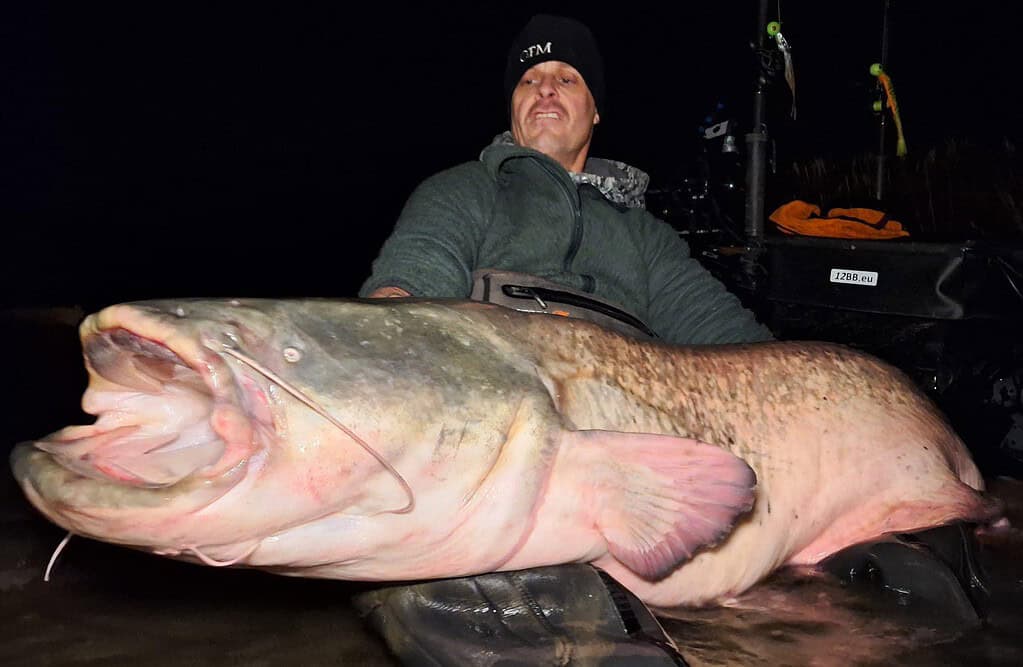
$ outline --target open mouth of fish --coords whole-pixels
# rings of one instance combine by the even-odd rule
[[[241,471],[272,433],[272,422],[265,394],[254,378],[232,372],[221,355],[155,320],[138,320],[139,327],[130,327],[130,322],[85,322],[81,342],[91,381],[82,399],[83,410],[98,417],[92,425],[71,426],[40,440],[19,445],[11,455],[16,476],[48,502],[68,507],[121,506],[125,503],[151,505],[146,496],[165,501],[172,492],[192,493],[205,487],[204,496],[221,495],[243,477]],[[119,495],[115,499],[110,487],[117,487]]]

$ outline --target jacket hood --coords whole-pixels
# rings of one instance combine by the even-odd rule
[[[630,208],[645,208],[645,194],[650,180],[648,174],[623,162],[591,157],[587,159],[582,173],[565,172],[576,185],[588,184],[596,188],[612,203]],[[537,156],[561,167],[557,162],[540,152],[517,145],[510,131],[506,131],[497,136],[480,154],[480,160],[496,174],[501,163],[510,158],[528,156]]]

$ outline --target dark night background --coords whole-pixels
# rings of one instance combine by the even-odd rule
[[[756,1],[714,3],[630,3],[624,7],[543,3],[287,5],[146,3],[23,3],[6,9],[0,28],[3,59],[0,211],[4,232],[2,276],[6,305],[85,303],[90,306],[130,298],[221,295],[354,295],[412,187],[430,174],[475,156],[507,124],[500,84],[507,45],[534,11],[575,14],[597,34],[606,61],[610,103],[590,154],[624,160],[649,171],[656,186],[671,187],[691,168],[699,148],[696,129],[720,101],[746,132],[752,103]],[[955,136],[997,146],[1018,136],[1021,115],[1013,98],[1019,81],[1018,12],[1010,2],[929,3],[891,2],[889,68],[896,85],[911,150],[918,153]],[[883,2],[785,2],[781,2],[782,31],[794,48],[799,116],[787,121],[788,91],[781,79],[770,87],[769,129],[779,165],[806,157],[840,158],[876,149],[877,122],[869,107],[877,92],[867,69],[880,55]],[[768,209],[789,196],[768,180]]]

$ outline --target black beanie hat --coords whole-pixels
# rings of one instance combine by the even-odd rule
[[[504,81],[506,108],[510,109],[512,94],[523,74],[532,67],[545,61],[563,61],[578,70],[594,98],[597,111],[604,112],[604,74],[602,60],[593,35],[587,26],[572,18],[540,14],[532,17],[514,40],[508,54]]]

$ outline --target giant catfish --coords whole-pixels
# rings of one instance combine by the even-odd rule
[[[853,543],[962,520],[984,523],[994,519],[999,507],[982,493],[983,481],[966,448],[937,410],[901,372],[868,355],[834,344],[790,342],[684,347],[630,339],[590,323],[467,301],[402,299],[400,300],[167,300],[114,305],[86,318],[79,330],[90,380],[81,404],[99,419],[14,448],[12,467],[28,498],[46,517],[75,534],[201,563],[259,568],[290,575],[372,581],[429,579],[572,562],[593,562],[654,606],[712,604],[736,596],[784,564],[812,564]]]

